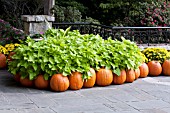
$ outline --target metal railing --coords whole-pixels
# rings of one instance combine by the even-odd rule
[[[151,44],[160,44],[164,43],[165,44],[169,44],[170,42],[170,27],[117,27],[111,26],[101,25],[90,23],[53,23],[53,27],[56,28],[66,29],[67,28],[70,26],[71,26],[71,30],[78,30],[83,34],[89,34],[93,33],[94,34],[98,34],[105,39],[109,38],[107,37],[112,37],[112,39],[116,39],[120,40],[121,35],[122,36],[125,38],[135,42],[138,44],[147,44],[148,46]]]

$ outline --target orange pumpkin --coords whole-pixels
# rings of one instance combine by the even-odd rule
[[[22,86],[29,87],[33,87],[34,85],[34,81],[33,80],[29,80],[29,78],[24,78],[24,80],[21,76],[20,78],[20,82]]]
[[[170,60],[165,60],[162,65],[162,71],[164,75],[166,75],[170,76]]]
[[[16,52],[10,52],[7,58],[8,61],[12,61],[13,60],[12,57],[15,53]]]
[[[49,81],[44,79],[44,76],[40,74],[41,75],[38,75],[34,81],[34,84],[36,88],[41,89],[47,89],[49,85]]]
[[[126,82],[131,83],[135,80],[135,71],[132,69],[128,70],[126,72]]]
[[[5,68],[6,66],[6,56],[4,54],[0,53],[0,68]]]
[[[119,84],[117,85],[123,84],[126,80],[126,71],[124,70],[123,69],[118,77],[118,75],[114,73],[113,76],[113,83],[115,84]]]
[[[106,86],[110,85],[113,81],[113,75],[112,71],[104,68],[100,68],[97,72],[96,75],[96,84],[100,86]]]
[[[150,61],[148,64],[149,71],[149,75],[153,76],[157,76],[161,74],[162,70],[162,68],[161,64],[157,61]]]
[[[20,77],[21,77],[19,73],[18,72],[15,76],[14,74],[14,79],[16,82],[20,82]]]
[[[96,73],[94,69],[92,68],[90,68],[90,72],[92,75],[90,79],[84,81],[83,87],[90,88],[94,86],[96,81]]]
[[[149,69],[147,64],[145,63],[141,63],[143,64],[139,67],[140,71],[140,76],[139,77],[143,78],[148,76],[149,72]]]
[[[82,74],[79,72],[71,72],[73,73],[69,76],[69,80],[70,84],[69,88],[73,90],[78,90],[82,88],[83,86],[83,81]]]
[[[135,70],[135,80],[139,78],[140,74],[140,69],[138,68],[136,69]]]
[[[62,74],[55,74],[51,77],[50,82],[50,84],[51,90],[56,91],[62,92],[67,90],[69,86],[69,80],[67,76],[63,76]]]

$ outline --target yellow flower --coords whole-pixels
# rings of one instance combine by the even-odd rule
[[[5,47],[4,47],[0,45],[0,53],[7,54],[8,54],[8,52]]]
[[[14,46],[16,46],[16,47],[20,45],[17,43],[15,43]]]

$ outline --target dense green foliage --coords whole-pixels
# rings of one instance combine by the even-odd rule
[[[78,30],[73,31],[69,31],[70,27],[66,30],[60,29],[48,29],[44,35],[44,40],[36,42],[28,37],[26,44],[22,44],[15,50],[16,54],[13,57],[14,61],[10,62],[8,68],[9,66],[9,71],[13,74],[20,73],[23,78],[28,76],[31,80],[35,78],[39,73],[44,74],[45,78],[47,79],[51,76],[56,73],[61,73],[65,76],[69,76],[72,72],[77,71],[83,73],[83,79],[88,79],[91,75],[89,71],[91,67],[97,70],[103,67],[111,70],[118,75],[120,75],[120,70],[125,69],[137,69],[143,61],[142,62],[142,57],[139,49],[136,44],[128,40],[122,39],[122,41],[114,40],[110,38],[108,40],[104,40],[103,38],[98,35],[89,34],[81,35]]]
[[[56,19],[56,22],[93,22],[102,24],[106,25],[121,26],[162,26],[169,25],[168,14],[169,16],[169,2],[168,0],[166,4],[164,0],[158,0],[160,1],[154,0],[101,0],[85,0],[87,1],[79,0],[55,0],[55,5],[52,9],[52,11],[55,15]],[[20,19],[22,14],[43,14],[43,2],[40,0],[34,0],[32,3],[32,0],[0,0],[1,2],[1,7],[0,7],[2,18],[8,21],[13,25],[18,28],[21,28],[22,23]]]

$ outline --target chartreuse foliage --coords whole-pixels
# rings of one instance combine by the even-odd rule
[[[85,35],[80,34],[78,30],[70,31],[70,28],[65,30],[61,29],[48,29],[44,35],[44,40],[36,42],[28,37],[26,44],[22,44],[15,50],[16,54],[13,57],[14,61],[9,63],[9,71],[13,74],[20,73],[23,78],[28,77],[32,80],[39,74],[44,74],[44,76],[47,80],[51,76],[56,73],[61,73],[65,76],[69,76],[73,71],[77,71],[83,73],[83,79],[87,79],[90,78],[91,74],[89,71],[91,67],[97,70],[101,67],[105,67],[105,68],[110,69],[115,73],[119,75],[121,69],[136,69],[140,65],[142,61],[142,57],[140,54],[140,50],[135,43],[129,41],[122,38],[122,41],[114,40],[110,38],[107,40],[102,39],[99,35],[87,34],[83,34]]]

